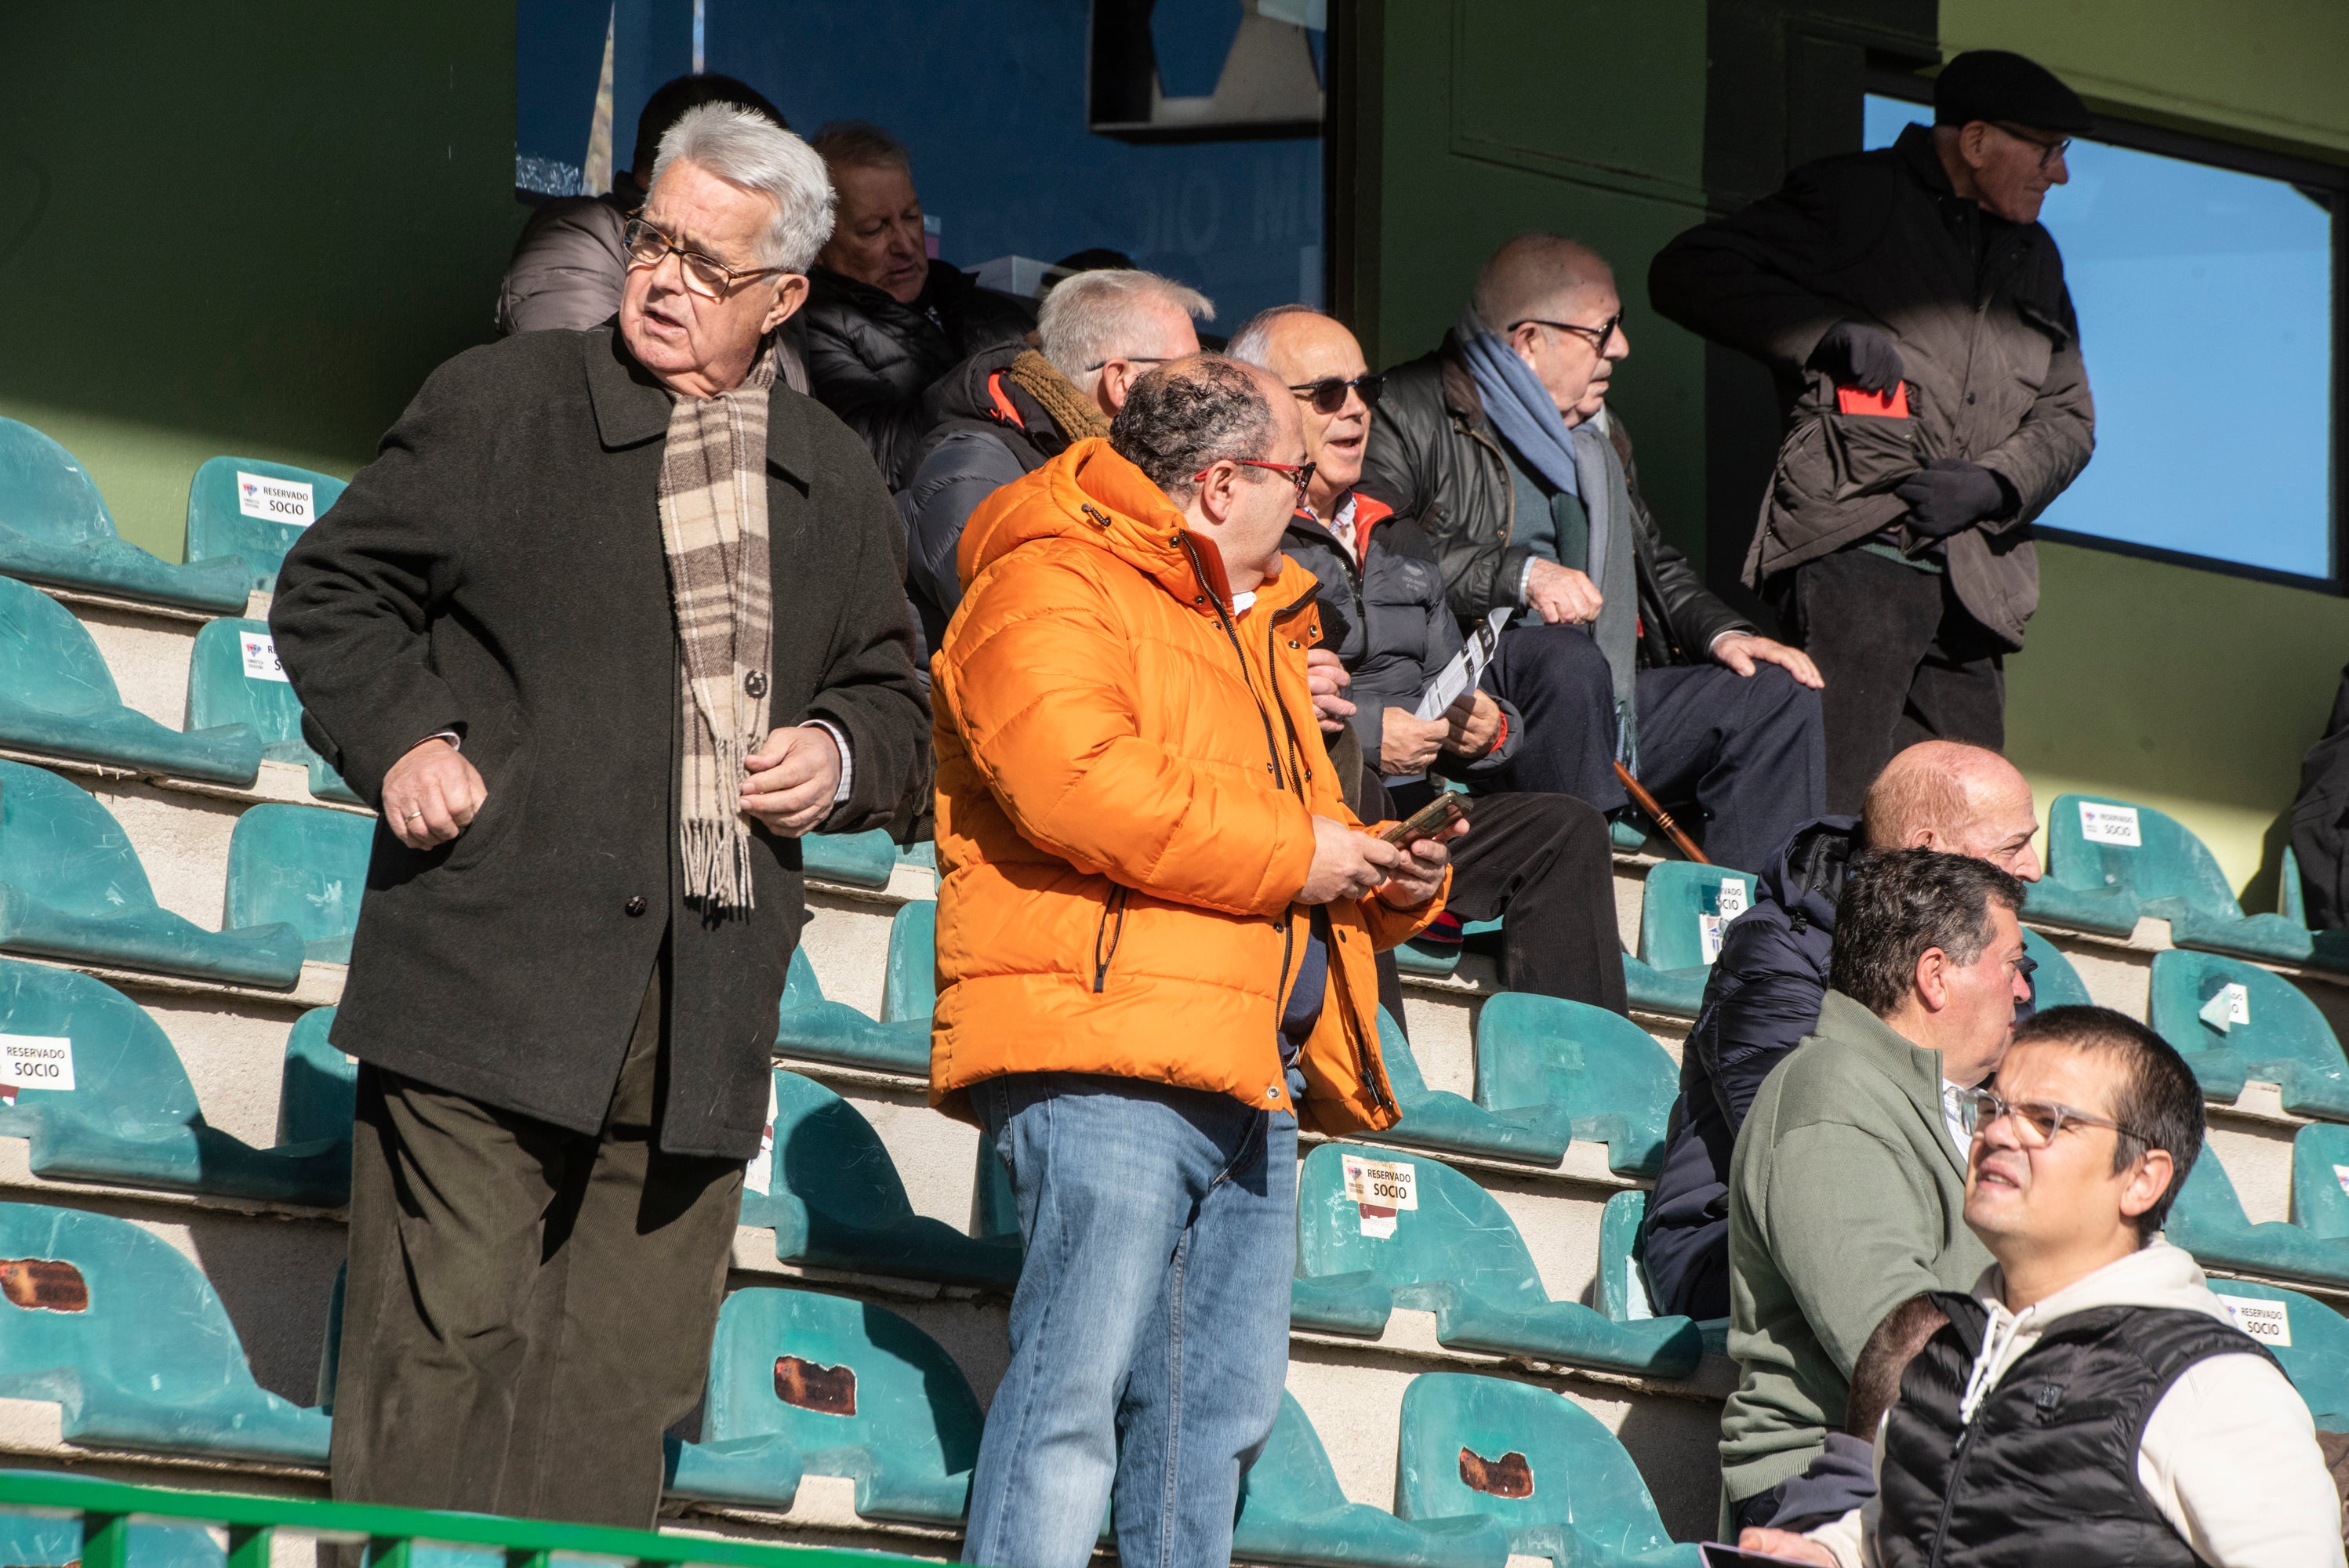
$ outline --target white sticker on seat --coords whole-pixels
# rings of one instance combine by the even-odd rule
[[[1626,1275],[1626,1318],[1630,1321],[1646,1321],[1655,1316],[1636,1258],[1626,1257],[1624,1261]]]
[[[279,659],[272,634],[244,631],[240,635],[243,670],[247,679],[273,681],[291,685]]]
[[[305,528],[315,521],[315,487],[311,482],[282,480],[239,470],[236,474],[239,511],[242,515]]]
[[[769,1079],[769,1104],[765,1124],[762,1130],[759,1151],[746,1166],[744,1190],[764,1196],[771,1192],[771,1164],[775,1123],[779,1114],[779,1106],[771,1073]]]
[[[2204,1022],[2223,1034],[2237,1026],[2246,1026],[2251,1022],[2248,990],[2242,983],[2228,983],[2210,997],[2197,1015]]]
[[[2342,1188],[2345,1196],[2349,1196],[2349,1165],[2335,1164],[2333,1168],[2337,1181]]]
[[[2292,1342],[2286,1303],[2216,1293],[2226,1307],[2236,1326],[2263,1346],[2291,1347]]]
[[[2085,843],[2134,848],[2142,846],[2138,810],[2136,807],[2106,805],[2083,800],[2079,804],[2081,834]]]
[[[1710,966],[1716,962],[1722,950],[1723,916],[1701,913],[1697,915],[1700,950],[1702,963]]]
[[[69,1037],[0,1034],[0,1086],[10,1089],[35,1088],[56,1091],[71,1091],[76,1088],[71,1043]]]
[[[1747,887],[1744,879],[1733,876],[1726,876],[1721,879],[1718,892],[1718,913],[1724,923],[1734,919],[1745,912],[1749,905]]]
[[[1396,1233],[1398,1210],[1416,1210],[1416,1166],[1410,1161],[1379,1161],[1347,1154],[1341,1160],[1344,1198],[1359,1206],[1361,1234],[1374,1238],[1390,1238]]]

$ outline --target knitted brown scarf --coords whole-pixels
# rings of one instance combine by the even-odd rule
[[[1023,352],[1004,373],[1006,377],[1037,400],[1069,441],[1109,435],[1111,420],[1093,401],[1069,381],[1040,353],[1032,349]]]

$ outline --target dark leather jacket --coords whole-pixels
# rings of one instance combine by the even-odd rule
[[[809,300],[802,314],[811,393],[864,439],[891,490],[901,488],[910,474],[916,448],[926,427],[922,393],[954,364],[988,346],[1021,341],[1034,324],[1032,313],[1020,301],[979,287],[969,276],[949,263],[933,260],[922,294],[908,305],[883,291],[819,266],[812,269]]]
[[[1514,604],[1528,551],[1515,542],[1515,495],[1506,458],[1453,334],[1437,350],[1391,371],[1375,413],[1358,491],[1388,504],[1398,517],[1416,523],[1435,552],[1453,611],[1464,621],[1476,620],[1501,604]],[[1623,462],[1632,500],[1640,617],[1640,662],[1643,667],[1699,663],[1720,633],[1754,627],[1707,590],[1683,554],[1663,540],[1640,493],[1630,438],[1619,418],[1609,417],[1609,435]]]

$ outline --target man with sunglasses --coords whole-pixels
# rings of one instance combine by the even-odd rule
[[[2021,1027],[1992,1083],[1962,1097],[1971,1143],[1962,1216],[1995,1260],[1968,1292],[1930,1296],[1949,1320],[1916,1354],[1876,1435],[1877,1499],[1806,1534],[1748,1530],[1743,1547],[1833,1568],[1922,1563],[2143,1563],[2147,1568],[2339,1568],[2344,1563],[2340,1496],[2323,1463],[2308,1408],[2270,1353],[2237,1326],[2223,1281],[2214,1289],[2191,1257],[2161,1238],[2162,1221],[2204,1147],[2201,1088],[2175,1048],[2145,1026],[2106,1008],[2052,1008]]]
[[[1313,482],[1289,521],[1282,549],[1318,578],[1322,644],[1308,655],[1328,689],[1316,686],[1325,735],[1341,735],[1350,723],[1358,747],[1332,746],[1333,766],[1351,767],[1346,754],[1358,751],[1364,764],[1359,795],[1349,781],[1349,801],[1368,819],[1405,816],[1427,803],[1440,776],[1487,779],[1513,756],[1524,717],[1485,691],[1473,689],[1434,719],[1415,717],[1422,693],[1463,644],[1425,540],[1413,524],[1392,521],[1381,502],[1354,492],[1382,378],[1369,373],[1360,346],[1345,325],[1310,307],[1288,304],[1261,313],[1233,335],[1230,356],[1271,370],[1299,404]],[[1566,997],[1623,1013],[1626,1002],[1608,826],[1593,807],[1565,794],[1505,791],[1481,797],[1472,834],[1456,844],[1446,918],[1455,940],[1459,921],[1502,920],[1501,977],[1509,989]],[[1398,981],[1389,1010],[1402,1016]]]
[[[1775,379],[1785,432],[1744,573],[1826,676],[1828,811],[1855,812],[1870,779],[1894,752],[1920,739],[1943,738],[2003,748],[2003,656],[2021,647],[2040,592],[2031,524],[2084,469],[2094,447],[2094,414],[2073,307],[2056,244],[2037,221],[2047,190],[2066,181],[2066,137],[2093,127],[2082,100],[2051,73],[2020,55],[1985,49],[1958,55],[1935,79],[1933,127],[1909,126],[1891,148],[1822,160],[1793,170],[1776,194],[1684,232],[1656,255],[1648,282],[1657,311],[1715,343],[1762,360]]]
[[[1713,860],[1750,870],[1821,807],[1822,747],[1817,674],[1806,655],[1767,638],[1705,588],[1685,557],[1666,542],[1640,497],[1628,435],[1605,403],[1613,369],[1630,351],[1612,270],[1587,245],[1538,232],[1509,240],[1485,263],[1463,316],[1437,350],[1389,374],[1360,489],[1417,524],[1433,548],[1454,614],[1473,624],[1501,606],[1525,610],[1503,637],[1486,684],[1525,720],[1506,780],[1516,789],[1572,795],[1606,812],[1629,806],[1619,764],[1670,805],[1694,804],[1685,819]]]
[[[1961,1120],[1961,1097],[1999,1068],[2031,986],[2019,920],[2024,884],[1985,861],[1925,849],[1899,849],[1858,857],[1838,902],[1826,992],[1812,1032],[1762,1083],[1736,1140],[1729,1178],[1730,1354],[1739,1364],[1741,1381],[1723,1409],[1721,1449],[1724,1491],[1738,1525],[1767,1524],[1778,1514],[1782,1486],[1803,1474],[1841,1423],[1853,1367],[1877,1325],[1894,1305],[1927,1289],[1963,1289],[1990,1260],[1962,1220],[1968,1137]]]

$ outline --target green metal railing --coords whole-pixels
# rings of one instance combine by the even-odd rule
[[[176,1491],[119,1483],[67,1472],[0,1470],[0,1510],[78,1517],[83,1529],[80,1568],[129,1568],[129,1532],[132,1520],[224,1526],[228,1536],[226,1568],[271,1568],[273,1536],[280,1529],[326,1541],[368,1543],[370,1568],[409,1568],[416,1542],[502,1552],[507,1568],[552,1568],[554,1553],[580,1554],[662,1568],[692,1563],[721,1568],[873,1568],[875,1562],[915,1560],[864,1551],[779,1545],[504,1517],[291,1498]]]

